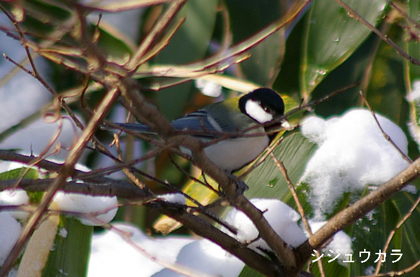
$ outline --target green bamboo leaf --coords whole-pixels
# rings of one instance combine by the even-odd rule
[[[311,100],[320,99],[334,92],[362,81],[366,74],[366,68],[371,67],[372,61],[376,57],[377,53],[378,38],[372,33],[358,48],[350,57],[330,73],[325,78],[311,93]],[[348,109],[360,106],[360,87],[356,86],[336,95],[327,101],[314,106],[316,114],[324,117],[328,117],[341,114]]]
[[[412,207],[416,199],[420,196],[419,191],[415,194],[404,192],[400,192],[391,199],[360,220],[350,228],[350,233],[353,240],[353,249],[356,254],[354,257],[355,262],[351,264],[351,276],[360,275],[365,275],[367,271],[377,267],[375,261],[379,255],[379,251],[383,252],[384,246],[389,234],[401,219]],[[417,223],[420,218],[420,208],[416,207],[409,218],[395,234],[390,244],[386,255],[386,259],[381,268],[381,273],[393,271],[398,271],[409,267],[416,263],[420,258],[420,239],[418,235],[420,228]],[[367,256],[357,257],[359,253],[365,250],[370,252],[371,258],[362,264],[361,261]],[[406,276],[418,276],[420,269],[418,268]],[[398,253],[403,253],[400,261],[394,262],[398,257]],[[366,236],[373,239],[366,240]]]
[[[31,29],[29,30],[39,31],[40,29],[45,31],[45,28],[49,28],[53,29],[54,26],[58,26],[66,20],[71,16],[71,10],[67,7],[60,1],[55,2],[39,1],[25,1],[24,5],[22,5],[26,17],[24,22],[30,24],[24,25]],[[35,27],[30,25],[35,23]]]
[[[291,198],[289,188],[283,176],[272,159],[268,157],[265,162],[255,169],[244,179],[245,183],[249,186],[249,190],[244,194],[248,199],[253,198],[275,198],[284,201],[293,206],[294,206],[293,200],[289,201]],[[284,166],[288,170],[288,175],[293,184],[297,184],[304,170],[307,161],[310,157],[315,149],[315,144],[309,141],[299,133],[293,133],[295,134],[288,135],[277,147],[273,152],[277,159],[283,162]]]
[[[299,0],[294,2],[292,6],[285,15],[245,40],[233,46],[222,53],[218,53],[207,58],[184,66],[185,69],[189,69],[191,72],[198,71],[202,71],[206,69],[213,70],[211,73],[214,73],[214,70],[221,70],[227,68],[225,67],[239,61],[235,57],[241,56],[241,59],[248,57],[244,53],[259,43],[263,42],[268,37],[282,28],[283,28],[293,21],[304,8],[309,4],[310,0]],[[168,77],[173,77],[169,71],[168,73]]]
[[[23,178],[28,179],[33,179],[31,180],[37,179],[39,175],[37,170],[32,168],[22,167],[23,168],[19,168],[15,169],[5,172],[0,173],[0,180],[7,180]]]
[[[245,266],[243,270],[241,272],[239,276],[240,277],[261,277],[266,276],[259,272],[247,266]]]
[[[52,215],[47,218],[41,223],[37,227],[34,231],[27,244],[23,255],[21,260],[19,264],[18,276],[40,276],[48,262],[48,258],[52,247],[53,249],[54,242],[57,232],[59,221],[59,216],[55,215]]]
[[[407,78],[406,82],[407,82],[406,92],[411,92],[415,86],[420,86],[420,67],[412,64],[407,60],[405,60],[404,68],[406,73]],[[415,27],[414,23],[418,22],[419,18],[420,2],[419,0],[414,0],[407,3],[407,13],[410,18],[406,20],[407,26],[409,26],[411,32],[418,32],[418,27]],[[419,117],[420,113],[420,106],[418,100],[409,102],[410,115],[411,131],[415,136],[420,137]],[[407,35],[405,44],[406,44],[407,53],[411,56],[417,59],[420,59],[420,47],[417,39],[410,36],[412,35]]]
[[[300,88],[299,79],[300,66],[299,62],[296,62],[301,60],[302,47],[304,47],[303,42],[303,38],[302,33],[304,32],[305,22],[305,18],[302,18],[293,28],[288,36],[286,41],[284,58],[281,64],[280,71],[272,87],[283,94],[292,95],[290,96],[296,95]]]
[[[154,44],[152,48],[148,51],[147,52],[137,64],[141,65],[145,64],[145,66],[147,69],[148,65],[144,63],[151,59],[164,49],[171,39],[172,37],[176,32],[182,24],[184,22],[184,18],[180,18],[182,19],[179,19],[170,26],[168,28],[165,33],[164,35],[163,33],[161,40],[158,42],[154,42]]]
[[[348,15],[344,8],[334,1],[324,0],[317,0],[312,2],[312,5],[306,28],[305,38],[301,77],[301,90],[304,95],[309,95],[316,86],[335,68],[347,59],[367,37],[371,31],[358,21]],[[355,0],[349,0],[345,3],[352,8],[362,17],[374,25],[376,25],[386,6],[386,0],[361,1]]]
[[[187,64],[204,58],[209,45],[214,28],[217,11],[217,1],[193,0],[186,3],[177,16],[177,18],[185,17],[186,19],[184,23],[173,36],[168,45],[157,54],[152,63],[163,64]],[[158,104],[161,110],[168,119],[173,119],[182,114],[184,107],[192,93],[192,82],[183,84],[161,90],[157,95]]]
[[[84,3],[84,7],[93,10],[97,11],[101,11],[113,13],[119,12],[151,6],[169,2],[173,0],[128,0],[124,1],[92,1]]]
[[[34,180],[39,178],[39,173],[37,169],[25,167],[21,167],[21,168],[14,169],[9,171],[0,173],[0,180],[10,180],[15,179],[17,180],[21,178],[24,179],[30,179]],[[40,203],[41,200],[44,193],[42,192],[27,192],[28,195],[30,199],[29,203]]]
[[[285,29],[283,28],[254,47],[249,50],[251,57],[242,62],[240,66],[247,79],[251,80],[264,86],[270,86],[273,82],[274,78],[277,74],[285,52]]]
[[[411,29],[414,33],[417,27],[413,26],[416,22],[418,25],[420,5],[420,0],[412,0],[407,2],[407,15],[411,18],[406,20],[407,24]],[[407,33],[406,42],[406,46],[408,54],[416,59],[420,59],[420,46],[418,43],[418,38],[412,37]],[[420,80],[420,67],[411,63],[407,60],[405,60],[407,66],[409,71],[410,80]]]
[[[264,28],[271,23],[282,17],[282,7],[279,0],[261,1],[247,1],[229,0],[225,3],[229,11],[229,16],[232,35],[234,44],[241,42]],[[249,50],[250,58],[242,62],[239,66],[247,80],[253,81],[267,87],[276,74],[284,54],[285,34],[284,27]],[[248,16],[252,13],[252,17]]]
[[[274,198],[279,199],[294,207],[296,207],[288,186],[283,176],[272,159],[269,156],[262,165],[253,170],[251,174],[246,177],[244,181],[249,186],[249,190],[244,194],[248,199],[255,198]],[[317,146],[309,141],[299,133],[295,133],[286,137],[277,147],[273,152],[277,159],[283,162],[284,166],[288,170],[288,175],[293,184],[297,184],[304,170],[307,161],[310,157]],[[262,276],[260,273],[246,266],[239,276]]]
[[[392,47],[385,43],[381,43],[378,50],[372,65],[372,71],[368,89],[366,95],[369,103],[373,110],[385,116],[400,126],[403,130],[407,131],[406,126],[406,122],[409,120],[408,115],[408,104],[404,97],[406,94],[404,79],[404,66],[401,58]],[[392,32],[388,35],[394,39],[394,35],[400,37],[399,30]]]
[[[100,37],[98,43],[99,47],[104,50],[107,55],[107,59],[111,62],[115,62],[121,65],[125,64],[128,60],[133,51],[134,47],[134,43],[128,38],[123,34],[114,28],[105,24],[100,24]]]
[[[84,225],[78,220],[74,218],[61,217],[61,224],[59,227],[54,246],[55,246],[51,252],[46,266],[43,272],[43,276],[86,276],[90,250],[90,244],[93,231],[93,227]]]
[[[244,56],[244,53],[260,43],[276,32],[280,29],[285,27],[296,19],[301,12],[310,2],[310,0],[298,0],[293,2],[292,6],[290,8],[281,18],[270,24],[266,27],[245,40],[237,44],[220,54],[214,55],[204,60],[194,64],[191,64],[191,68],[197,68],[202,70],[204,68],[217,70],[231,64],[232,58],[240,55]]]
[[[323,265],[324,273],[325,271],[325,276],[335,276],[344,277],[349,276],[349,269],[339,264],[335,261],[331,262],[327,262],[331,260],[335,257],[334,254],[327,253],[333,257],[330,257],[326,258],[326,254],[324,252],[324,256],[321,259]],[[314,275],[315,276],[321,276],[321,274],[319,268],[318,261],[315,261],[317,257],[312,257],[311,260],[314,261],[311,268]],[[321,251],[320,254],[322,255]]]

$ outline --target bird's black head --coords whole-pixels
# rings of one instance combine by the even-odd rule
[[[259,88],[241,97],[239,101],[239,107],[242,113],[247,114],[251,118],[260,123],[266,123],[271,121],[283,115],[284,113],[284,103],[280,95],[272,90],[268,88]]]

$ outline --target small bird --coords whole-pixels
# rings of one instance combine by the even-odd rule
[[[207,157],[220,168],[229,173],[238,170],[258,157],[269,144],[271,140],[275,135],[274,133],[267,134],[268,131],[281,125],[279,118],[283,116],[284,112],[284,103],[280,95],[268,88],[258,88],[246,94],[209,105],[201,109],[174,120],[171,124],[176,131],[184,131],[201,140],[208,143],[204,150]],[[138,124],[120,123],[119,126],[136,132],[143,133],[152,134],[153,132],[149,127],[143,124]],[[270,122],[277,123],[269,125]]]

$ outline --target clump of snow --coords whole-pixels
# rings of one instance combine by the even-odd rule
[[[301,130],[302,134],[313,142],[320,144],[326,140],[326,135],[325,133],[328,128],[328,126],[327,121],[322,118],[315,116],[311,116],[304,118],[302,122],[301,123]],[[333,117],[330,122],[331,124],[334,119]]]
[[[111,197],[107,196],[93,196],[81,194],[73,193],[67,193],[59,191],[54,197],[53,201],[58,209],[62,211],[82,214],[86,217],[78,217],[81,222],[86,225],[94,225],[92,226],[101,225],[110,222],[114,218],[117,211],[118,203],[116,196]]]
[[[415,103],[417,107],[420,105],[420,80],[415,80],[412,84],[412,88],[410,92],[406,97],[407,102],[411,102]],[[409,122],[408,125],[408,129],[409,127],[410,134],[415,141],[420,147],[420,130],[419,126],[415,123],[413,122]]]
[[[298,226],[297,222],[300,218],[300,215],[294,210],[280,200],[272,199],[260,199],[256,198],[249,201],[260,210],[264,212],[264,216],[276,233],[289,245],[293,247],[297,247],[307,239],[303,232]],[[252,222],[243,212],[233,209],[228,214],[225,219],[225,221],[237,228],[238,232],[235,236],[225,229],[221,229],[225,232],[235,237],[241,242],[246,243],[255,240],[260,234]],[[270,249],[264,240],[259,239],[249,244],[249,247],[255,250],[261,248],[269,250]]]
[[[29,197],[25,191],[21,189],[15,189],[13,190],[9,190],[1,191],[0,194],[0,206],[16,206],[28,204],[29,200]],[[29,215],[29,213],[28,212],[20,211],[7,211],[10,215],[17,219],[22,220],[26,220]]]
[[[29,200],[29,197],[25,191],[21,189],[15,189],[13,190],[9,190],[1,191],[0,194],[0,205],[18,205],[27,204]]]
[[[365,274],[365,275],[369,276],[370,275],[374,275],[376,270],[376,268],[371,265],[367,267],[364,272]]]
[[[301,125],[301,130],[303,135],[318,144],[319,148],[311,158],[300,181],[310,185],[310,191],[309,200],[315,211],[315,218],[323,219],[324,215],[332,212],[343,193],[356,190],[363,190],[367,184],[374,185],[382,185],[407,167],[408,163],[391,143],[385,139],[369,110],[361,109],[354,109],[339,117],[335,117],[325,120],[316,116],[311,116],[304,119]],[[377,114],[376,116],[382,128],[403,152],[407,154],[407,138],[401,129],[395,124],[386,118]]]
[[[190,238],[174,237],[159,239],[153,239],[147,236],[140,230],[136,227],[126,224],[116,223],[113,230],[106,231],[101,234],[94,234],[92,238],[91,249],[91,253],[88,270],[88,276],[94,277],[97,276],[123,276],[128,277],[133,276],[151,276],[165,267],[156,262],[156,260],[174,264],[177,256],[181,248],[187,244],[196,240]]]
[[[420,102],[420,80],[415,80],[412,85],[412,89],[410,93],[406,96],[406,100],[409,102]]]
[[[245,264],[237,258],[226,251],[219,246],[205,239],[201,239],[186,245],[180,250],[176,260],[176,263],[183,266],[196,275],[202,276],[205,274],[210,276],[235,277],[239,275]],[[186,276],[166,268],[158,273],[153,275],[153,277],[171,277]]]
[[[212,97],[219,97],[221,94],[222,90],[222,86],[219,84],[213,81],[208,80],[204,78],[200,78],[195,81],[196,88],[197,87],[204,95]]]
[[[417,144],[419,149],[420,149],[420,129],[415,123],[409,122],[407,123],[408,129],[409,131],[411,136]]]
[[[158,198],[166,202],[171,203],[179,204],[183,205],[186,204],[186,200],[185,196],[181,193],[169,193],[167,194],[159,195]]]
[[[184,276],[180,272],[186,272],[201,276],[218,276],[231,277],[238,276],[243,268],[244,263],[224,250],[219,246],[205,239],[196,239],[174,236],[157,239],[153,239],[149,237],[136,227],[127,224],[115,223],[113,229],[92,237],[91,252],[88,271],[88,276],[163,276],[167,277],[172,276]],[[173,271],[168,268],[170,267],[175,268],[178,272]]]
[[[351,238],[343,231],[339,231],[334,235],[332,239],[322,251],[329,257],[334,257],[339,255],[337,260],[340,264],[344,266],[348,266],[350,264],[345,262],[346,261],[348,262],[351,254],[353,254],[352,243]],[[313,221],[309,221],[309,224],[313,233],[317,232],[324,224],[325,226],[326,221],[319,222]]]
[[[25,191],[21,189],[12,189],[8,190],[0,191],[0,206],[15,206],[24,205],[29,203],[29,197]],[[0,163],[0,173],[10,171],[15,169],[22,168],[22,164],[15,162],[8,162],[4,161]],[[28,212],[20,211],[15,211],[9,210],[4,212],[9,214],[13,217],[22,221],[26,220],[30,214]]]
[[[0,212],[0,246],[1,244],[0,251],[0,266],[2,265],[8,256],[12,248],[17,241],[21,233],[22,229],[20,223],[7,212]]]
[[[21,168],[25,166],[21,164],[23,163],[14,162],[4,161],[0,161],[0,173],[1,173],[9,171],[20,168]]]

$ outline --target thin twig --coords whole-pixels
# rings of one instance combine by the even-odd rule
[[[6,10],[7,15],[14,25],[18,30],[21,39],[26,51],[29,60],[33,69],[33,72],[27,69],[7,56],[8,55],[3,54],[6,59],[14,64],[19,68],[28,74],[32,76],[42,84],[58,101],[63,108],[72,119],[75,124],[77,125],[80,130],[84,130],[85,126],[84,125],[75,114],[66,102],[64,97],[60,96],[48,83],[39,73],[35,65],[31,54],[27,45],[28,45],[23,33],[20,28],[18,23]],[[94,136],[92,138],[94,144],[103,151],[107,153],[107,150],[99,140]],[[4,9],[1,4],[0,7],[3,11]]]
[[[394,229],[390,232],[384,246],[382,253],[386,253],[393,237],[395,234],[410,217],[419,204],[420,202],[420,197],[418,197],[414,204],[413,204],[411,208],[397,224]],[[375,275],[378,275],[382,264],[382,259],[379,259],[379,261],[377,264],[375,272]]]
[[[29,49],[26,43],[25,37],[18,23],[10,13],[1,5],[0,4],[0,8],[2,11],[9,19],[14,25],[19,34],[19,38],[21,39],[22,46],[23,45],[30,63],[33,71],[33,76],[39,75],[33,60]]]
[[[119,95],[119,90],[115,88],[109,91],[102,100],[98,107],[97,111],[93,116],[77,142],[74,148],[72,148],[65,163],[61,169],[57,177],[44,195],[44,197],[37,210],[33,213],[24,227],[20,236],[17,242],[9,254],[2,267],[0,270],[0,276],[4,276],[12,267],[22,250],[32,233],[48,208],[57,190],[58,190],[64,186],[67,178],[73,174],[75,165],[82,153],[87,143],[92,137],[94,132],[101,121],[116,100]]]
[[[140,66],[139,62],[150,48],[155,41],[157,36],[165,29],[181,8],[185,4],[186,0],[178,0],[172,2],[169,6],[166,11],[158,22],[148,34],[147,36],[137,49],[134,55],[126,65],[127,71],[134,73],[136,69]]]
[[[378,50],[381,42],[380,38],[376,37],[376,38],[373,43],[372,49],[369,54],[367,58],[365,69],[363,70],[363,74],[361,78],[360,85],[360,90],[365,91],[367,91],[370,83],[373,72],[373,65]],[[390,29],[390,24],[385,21],[385,23],[381,24],[380,31],[384,33],[386,31]],[[363,105],[363,99],[360,99],[358,104],[361,106]]]
[[[387,1],[389,4],[391,6],[396,10],[406,19],[414,26],[417,28],[420,28],[420,24],[415,20],[408,15],[407,12],[406,12],[392,1],[393,0],[387,0]]]
[[[228,49],[231,45],[233,40],[230,23],[230,16],[225,2],[220,0],[219,5],[220,5],[219,10],[220,10],[223,24],[223,30],[222,41],[220,44],[220,48],[218,51],[219,55],[220,54],[228,50]]]
[[[143,190],[144,189],[148,187],[136,176],[131,172],[129,167],[123,167],[122,170],[127,177],[129,179],[138,187]],[[114,140],[117,150],[119,160],[123,160],[122,156],[122,152],[120,147],[120,143],[119,136],[116,134],[114,134]]]
[[[420,65],[420,60],[417,59],[411,56],[406,52],[402,49],[393,41],[386,35],[385,35],[373,25],[371,24],[350,7],[341,0],[334,0],[340,5],[348,12],[349,16],[360,22],[370,29],[371,30],[379,37],[393,48],[395,49],[397,53],[415,65]]]
[[[266,150],[258,159],[258,160],[253,163],[243,172],[241,172],[241,174],[237,176],[239,180],[245,177],[266,160],[266,159],[275,149],[283,140],[283,137],[282,137],[278,139],[277,139],[271,144],[267,146]]]
[[[164,259],[158,256],[149,253],[148,249],[144,248],[141,244],[137,243],[133,240],[133,234],[130,232],[122,231],[113,226],[109,229],[119,234],[127,243],[133,247],[144,256],[162,266],[180,274],[180,275],[193,277],[194,276],[199,276],[212,277],[204,273],[190,268],[179,263],[172,262],[168,262],[168,259]]]
[[[357,83],[355,83],[335,91],[328,95],[320,99],[314,100],[309,103],[302,105],[303,101],[298,107],[291,110],[286,113],[281,117],[275,121],[271,122],[270,124],[280,123],[281,122],[286,119],[290,116],[299,111],[307,109],[320,104],[329,100],[335,96],[359,85],[358,81]]]
[[[177,169],[178,170],[185,175],[189,177],[188,178],[204,186],[213,192],[219,195],[219,196],[221,195],[220,191],[217,190],[212,187],[207,181],[205,182],[204,182],[193,176],[183,169],[176,163],[171,155],[169,155],[171,162]],[[202,174],[203,176],[205,175],[203,174]]]
[[[374,277],[389,277],[402,276],[406,274],[411,272],[420,266],[420,260],[418,261],[412,265],[411,266],[399,271],[392,271],[384,273],[381,273],[373,275]],[[371,277],[372,275],[368,275],[370,276],[358,276],[361,277]]]
[[[300,201],[294,186],[290,179],[288,175],[287,170],[282,162],[278,160],[276,156],[272,153],[270,153],[270,155],[275,164],[279,170],[283,175],[295,201],[296,204],[301,217],[304,224],[304,226],[309,235],[313,234],[310,227],[309,223],[308,223],[304,209]]]
[[[276,156],[272,153],[270,153],[270,155],[275,164],[279,170],[283,175],[296,204],[303,223],[306,230],[310,238],[313,234],[311,228],[306,217],[306,215],[302,204],[301,203],[294,186],[288,175],[287,170],[282,162],[278,160]],[[325,270],[322,263],[322,259],[320,259],[320,253],[316,250],[316,255],[318,259],[318,265],[320,272],[321,276],[325,277]]]
[[[368,102],[362,91],[359,91],[360,96],[362,97],[363,101],[371,113],[376,123],[379,128],[385,139],[393,145],[395,149],[399,152],[403,159],[407,161],[408,163],[412,163],[412,160],[399,148],[391,138],[383,129],[377,118],[375,113]]]

